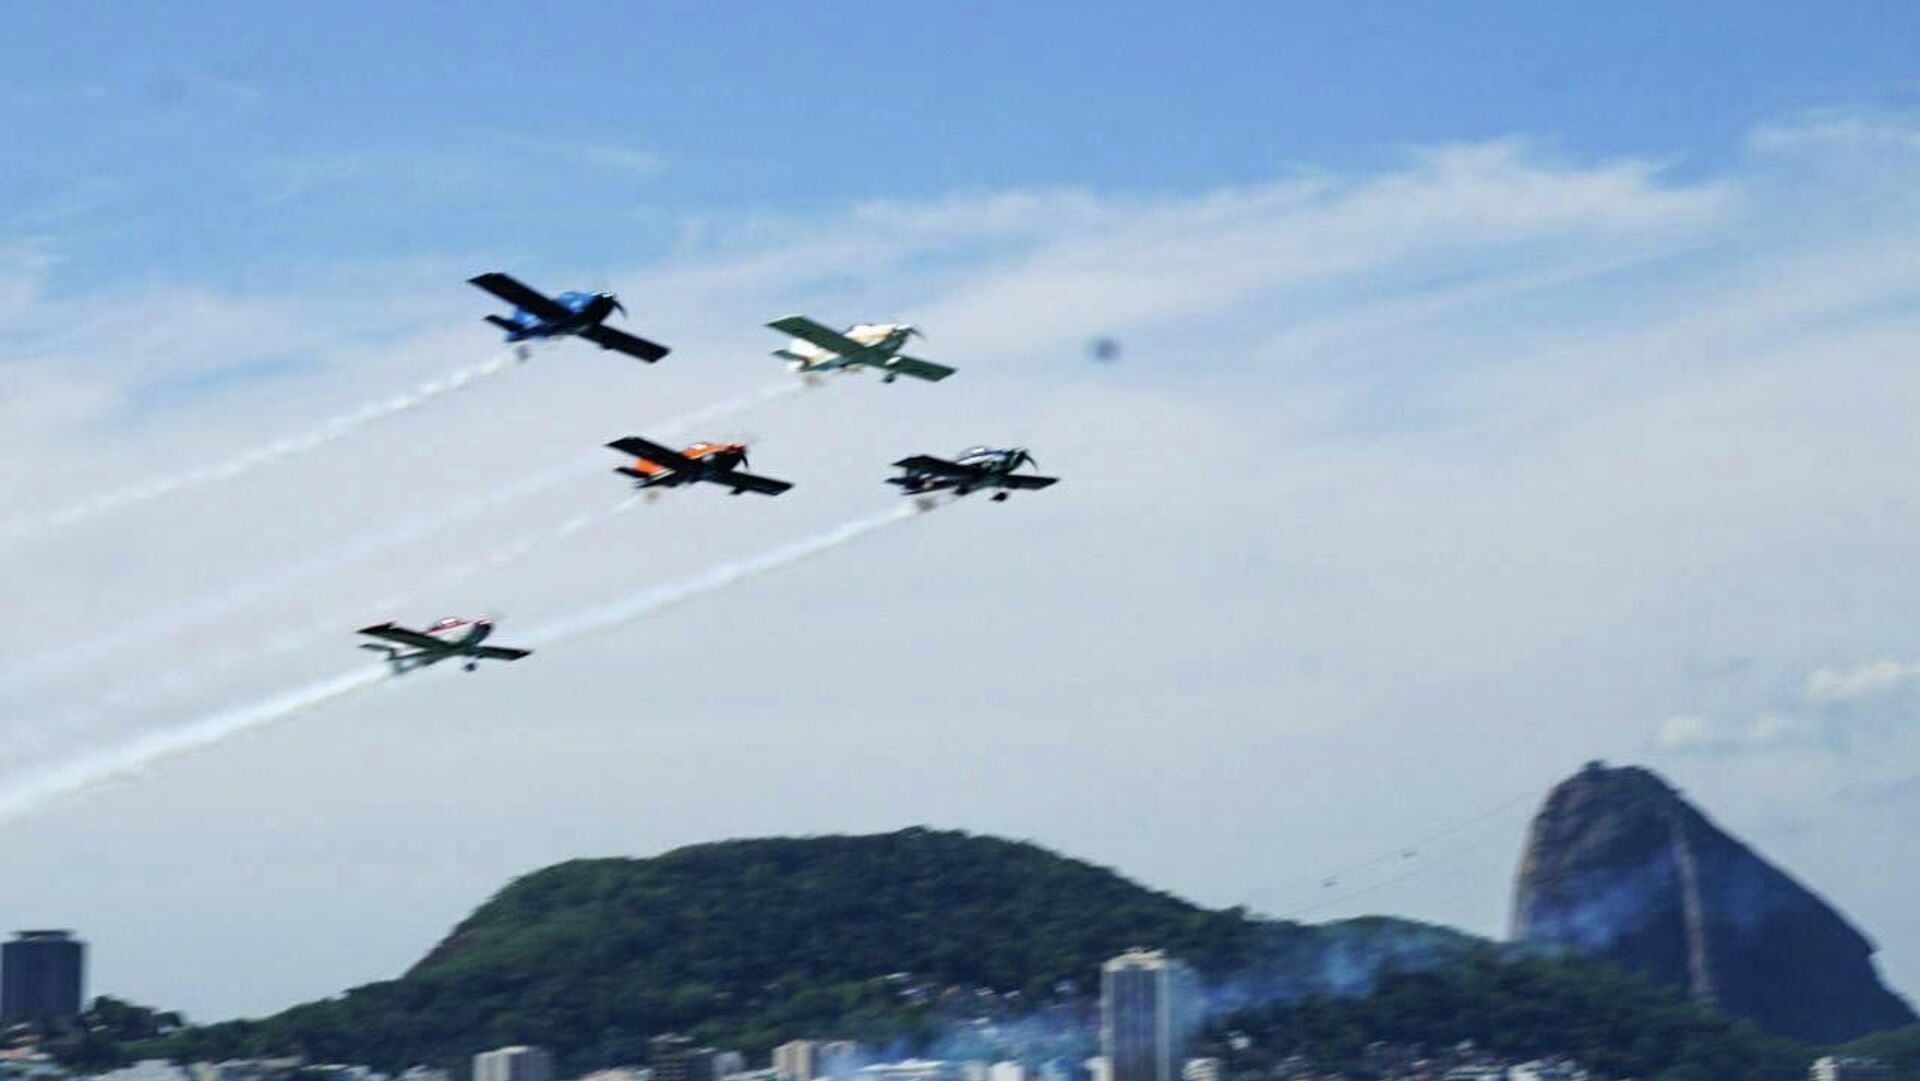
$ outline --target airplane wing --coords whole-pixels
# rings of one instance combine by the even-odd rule
[[[642,458],[678,472],[698,473],[701,469],[698,463],[671,449],[637,436],[630,436],[608,443],[607,447],[638,458]]]
[[[1001,483],[1007,488],[1032,490],[1048,487],[1058,482],[1058,478],[1021,474],[1007,474]]]
[[[487,646],[483,645],[475,647],[467,652],[473,656],[478,657],[508,661],[513,661],[531,655],[532,650],[505,647]]]
[[[488,272],[468,279],[469,283],[544,320],[556,320],[566,318],[573,314],[557,302],[506,274],[498,272]]]
[[[961,479],[971,479],[984,476],[985,470],[963,465],[927,455],[915,455],[895,462],[894,466],[915,472]]]
[[[419,632],[400,627],[393,623],[389,622],[361,628],[357,633],[370,636],[420,649],[445,652],[448,648],[447,643]]]
[[[910,357],[898,355],[878,365],[888,371],[911,376],[933,382],[939,381],[955,373],[956,369]]]
[[[814,321],[803,316],[789,316],[766,324],[770,328],[778,330],[839,355],[848,356],[866,351],[868,347]]]
[[[596,343],[604,349],[611,349],[650,363],[657,362],[671,351],[667,347],[604,325],[599,325],[582,329],[578,335]]]
[[[734,471],[715,475],[709,478],[715,483],[735,488],[753,491],[772,496],[777,496],[793,487],[792,483],[759,476],[742,472]]]

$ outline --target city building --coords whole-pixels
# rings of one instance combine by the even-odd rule
[[[775,1074],[787,1081],[813,1081],[818,1074],[819,1044],[811,1040],[794,1040],[780,1045],[774,1049],[772,1063]]]
[[[649,1067],[651,1071],[651,1081],[718,1081],[719,1075],[716,1069],[716,1059],[720,1053],[710,1047],[696,1047],[689,1038],[674,1034],[653,1037],[649,1042]]]
[[[165,1060],[150,1060],[137,1061],[132,1065],[94,1075],[94,1081],[189,1081],[190,1076],[186,1069]]]
[[[843,1079],[850,1078],[859,1065],[862,1057],[862,1050],[859,1044],[853,1041],[828,1041],[818,1045],[815,1063],[816,1077]]]
[[[81,1012],[84,993],[84,944],[66,930],[31,930],[16,932],[13,940],[0,947],[0,1019],[8,1022],[72,1018]]]
[[[1107,1069],[1104,1081],[1182,1081],[1179,1072],[1186,1059],[1186,1048],[1198,1017],[1198,985],[1190,967],[1160,951],[1135,949],[1107,961],[1102,968],[1101,999],[1101,1046]]]
[[[1017,1061],[1007,1060],[993,1063],[989,1068],[988,1081],[1029,1081],[1028,1072],[1024,1063]]]
[[[860,1068],[853,1075],[860,1081],[959,1081],[956,1064],[943,1060],[908,1059],[895,1062],[874,1063]]]
[[[1225,1081],[1225,1073],[1222,1061],[1216,1058],[1193,1058],[1186,1061],[1182,1069],[1182,1081]]]
[[[388,1081],[388,1076],[363,1065],[341,1064],[313,1064],[302,1067],[297,1073],[297,1081]]]
[[[274,1058],[233,1059],[216,1062],[195,1062],[187,1068],[193,1081],[288,1081],[307,1064],[304,1058],[297,1056],[285,1056]]]
[[[745,1055],[736,1051],[716,1051],[713,1061],[713,1070],[715,1078],[727,1078],[744,1072],[746,1067]]]
[[[1815,1061],[1810,1070],[1811,1081],[1892,1081],[1893,1073],[1881,1060],[1869,1058],[1825,1056]]]
[[[554,1081],[553,1057],[542,1048],[529,1046],[510,1046],[476,1054],[473,1060],[473,1081]]]

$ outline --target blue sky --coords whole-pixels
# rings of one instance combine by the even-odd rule
[[[1912,107],[1920,98],[1910,59],[1920,13],[1902,3],[1731,3],[1571,5],[1350,3],[1139,4],[751,5],[581,3],[542,13],[517,4],[354,6],[307,9],[208,4],[193,11],[28,4],[11,12],[16,44],[0,82],[0,118],[9,130],[5,222],[21,233],[61,233],[65,286],[183,274],[236,286],[326,257],[370,262],[495,254],[604,268],[657,255],[686,240],[687,219],[839,207],[855,200],[1062,186],[1159,193],[1265,180],[1291,169],[1373,164],[1408,146],[1525,134],[1574,157],[1627,153],[1669,157],[1680,171],[1724,164],[1753,123],[1816,105]]]
[[[10,858],[9,924],[80,927],[97,946],[97,988],[212,1018],[262,1012],[397,972],[504,880],[550,862],[752,834],[954,826],[1036,839],[1210,904],[1327,917],[1381,910],[1499,935],[1530,796],[1592,757],[1650,763],[1861,921],[1897,987],[1920,990],[1920,879],[1909,852],[1920,774],[1920,580],[1912,575],[1920,403],[1920,9],[1900,4],[1037,4],[414,6],[11,6],[0,107],[0,543],[28,621],[0,622],[0,837]],[[492,673],[412,678],[229,738],[232,720],[353,674],[352,626],[484,611],[548,626],[867,520],[887,502],[886,461],[983,442],[1025,442],[1064,484],[1005,506],[963,504]],[[618,287],[635,329],[676,349],[650,368],[565,344],[512,364],[465,277],[501,267],[548,288]],[[796,394],[763,321],[797,310],[834,322],[904,317],[928,329],[925,355],[961,371],[936,387],[846,379]],[[601,443],[624,434],[753,440],[755,467],[801,483],[780,501],[669,499],[624,513]],[[712,679],[711,641],[767,679]],[[1392,881],[1324,873],[1388,852]],[[1464,821],[1412,869],[1399,878],[1406,845]],[[1095,335],[1123,343],[1117,364],[1086,359]],[[994,676],[954,679],[955,654]]]

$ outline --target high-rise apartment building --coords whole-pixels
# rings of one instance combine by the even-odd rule
[[[511,1046],[476,1054],[473,1061],[473,1081],[553,1081],[554,1073],[551,1055],[542,1048],[527,1046]]]
[[[13,940],[0,947],[0,1019],[8,1022],[71,1018],[81,1013],[84,993],[84,944],[66,930],[29,930],[16,932]]]
[[[818,1074],[819,1045],[815,1040],[793,1040],[774,1048],[772,1064],[775,1074],[786,1081],[813,1081]]]
[[[1198,985],[1189,966],[1157,950],[1133,950],[1110,960],[1102,967],[1101,1020],[1102,1052],[1107,1064],[1107,1081],[1180,1081],[1188,1041],[1198,1017]]]

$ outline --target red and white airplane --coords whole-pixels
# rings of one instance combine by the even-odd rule
[[[448,617],[440,620],[419,632],[388,622],[362,628],[356,633],[382,639],[383,643],[361,643],[361,648],[383,653],[397,674],[456,657],[465,658],[463,668],[474,672],[480,659],[517,660],[532,654],[530,650],[482,645],[495,629],[491,619]]]

